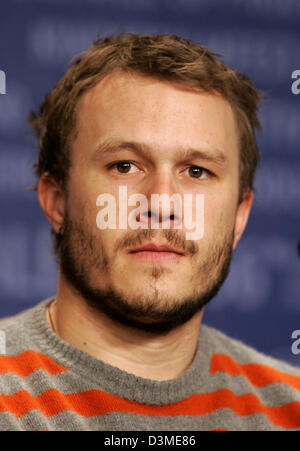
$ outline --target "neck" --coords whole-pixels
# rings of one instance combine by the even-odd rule
[[[109,318],[105,314],[91,310],[77,292],[76,293],[63,277],[59,274],[59,279],[56,300],[51,306],[49,322],[54,331],[65,341],[73,346],[86,352],[94,357],[131,374],[153,380],[169,380],[180,376],[190,366],[196,351],[199,331],[203,310],[186,323],[164,335],[156,335],[122,325]]]

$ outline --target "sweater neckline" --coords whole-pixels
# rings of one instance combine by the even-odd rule
[[[53,296],[44,300],[28,311],[26,320],[28,329],[35,346],[41,351],[72,372],[92,382],[95,388],[105,391],[122,398],[139,403],[153,405],[166,405],[182,401],[203,389],[203,383],[207,378],[209,362],[208,363],[207,347],[206,326],[201,325],[198,339],[197,348],[192,362],[182,375],[176,378],[163,381],[148,379],[134,375],[102,361],[62,340],[51,328],[46,318],[46,309],[55,297]]]

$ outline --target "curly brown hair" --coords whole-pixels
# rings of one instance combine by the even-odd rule
[[[33,166],[37,179],[45,172],[55,179],[62,189],[66,190],[71,161],[70,150],[76,134],[76,112],[80,97],[107,75],[117,71],[128,73],[135,73],[156,79],[174,82],[202,91],[220,94],[229,102],[236,117],[239,139],[240,158],[239,163],[239,203],[247,190],[254,190],[253,183],[255,172],[259,159],[259,152],[254,132],[260,128],[258,116],[258,105],[262,95],[246,75],[225,65],[220,59],[220,55],[211,51],[204,46],[187,39],[173,35],[146,35],[127,33],[118,35],[98,39],[85,51],[73,59],[65,75],[46,96],[37,113],[30,112],[28,120],[36,132],[39,143],[39,154]],[[29,190],[37,190],[38,183]]]

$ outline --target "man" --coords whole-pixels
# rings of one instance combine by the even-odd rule
[[[201,324],[204,307],[217,293],[227,276],[233,252],[245,229],[253,201],[253,180],[259,156],[254,132],[259,125],[257,110],[261,95],[246,76],[227,67],[209,50],[188,40],[173,36],[120,35],[98,41],[75,60],[64,76],[44,100],[38,115],[31,113],[30,120],[38,135],[40,150],[35,167],[39,202],[52,228],[54,236],[54,250],[59,266],[57,294],[29,310],[0,322],[0,329],[6,332],[7,355],[0,357],[0,425],[2,430],[273,430],[300,429],[300,370],[263,355],[245,345]],[[130,228],[119,212],[124,210],[123,190],[129,198],[146,200],[135,213],[135,226]],[[183,209],[152,203],[153,195],[167,195],[170,199],[175,193],[186,203],[188,194],[193,202]],[[187,226],[195,218],[203,223],[203,234],[189,240]],[[135,204],[130,202],[125,219],[129,218]],[[105,215],[99,206],[104,207],[103,194],[107,200]]]

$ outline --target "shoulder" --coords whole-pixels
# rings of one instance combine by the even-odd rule
[[[48,375],[55,375],[67,371],[64,367],[58,363],[55,357],[55,352],[49,352],[47,345],[47,333],[57,339],[47,322],[45,314],[47,305],[54,298],[47,298],[35,306],[16,315],[0,320],[0,330],[2,334],[2,347],[0,354],[0,408],[1,406],[1,394],[12,394],[20,390],[31,390],[40,384],[36,383],[40,380],[46,381]]]
[[[263,353],[237,339],[232,338],[225,334],[211,327],[204,325],[204,339],[208,342],[212,352],[211,366],[211,370],[223,367],[228,372],[232,373],[248,369],[248,370],[256,368],[257,370],[274,375],[277,374],[277,379],[281,373],[284,374],[290,374],[299,377],[299,390],[300,388],[300,367],[294,366],[284,361],[274,358]],[[270,372],[273,368],[274,373]]]
[[[200,344],[207,354],[207,362],[209,374],[210,389],[222,395],[221,405],[232,410],[243,419],[247,419],[251,423],[253,430],[263,427],[263,421],[267,422],[264,427],[275,427],[279,430],[300,430],[300,368],[266,355],[236,339],[232,338],[221,332],[207,326],[202,326],[200,330]]]
[[[34,338],[34,332],[38,324],[41,323],[41,319],[45,316],[46,305],[54,298],[52,297],[43,300],[36,305],[19,313],[12,316],[0,319],[0,331],[2,348],[1,350],[1,354],[10,355],[16,355],[30,349],[33,344]]]

